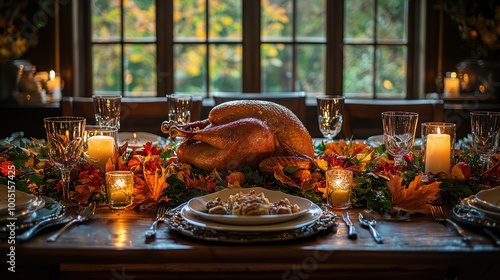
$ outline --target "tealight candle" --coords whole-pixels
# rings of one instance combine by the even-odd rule
[[[422,123],[422,136],[423,140],[422,145],[422,150],[424,154],[425,170],[426,173],[431,173],[436,174],[440,172],[450,173],[451,150],[454,145],[455,131],[455,124],[449,123]]]
[[[127,206],[132,204],[133,189],[134,183],[134,173],[131,171],[110,171],[106,173],[106,184],[108,199],[109,207],[112,209],[123,209]]]
[[[88,152],[88,156],[91,162],[94,167],[99,168],[105,169],[107,161],[112,158],[114,153],[115,145],[114,147],[115,140],[113,137],[104,135],[97,135],[91,137],[87,139]]]
[[[326,172],[327,196],[327,201],[332,207],[341,209],[345,209],[350,207],[350,195],[353,177],[352,171],[348,170],[337,169],[333,169]]]

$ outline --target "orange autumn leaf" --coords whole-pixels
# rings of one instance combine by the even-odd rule
[[[389,179],[388,186],[390,190],[392,198],[392,208],[390,212],[405,211],[412,214],[417,213],[430,214],[430,205],[426,202],[436,199],[436,195],[440,188],[439,189],[440,182],[435,181],[429,184],[426,184],[421,180],[423,173],[414,178],[407,188],[402,185],[402,178],[398,175],[390,176]]]
[[[368,154],[372,152],[374,148],[368,145],[363,141],[346,141],[339,139],[338,143],[334,142],[325,143],[326,149],[324,153],[328,155],[336,154],[335,155],[350,157],[351,156],[355,156],[359,154]]]
[[[273,168],[274,170],[274,177],[278,180],[284,184],[288,185],[292,187],[299,187],[292,178],[291,178],[284,173],[284,168],[279,164]]]

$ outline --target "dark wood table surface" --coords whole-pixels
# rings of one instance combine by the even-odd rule
[[[73,226],[54,243],[46,243],[46,238],[54,233],[55,229],[43,232],[26,242],[15,242],[16,273],[9,272],[6,279],[207,279],[364,279],[497,279],[500,274],[500,248],[494,245],[491,239],[479,229],[467,227],[466,231],[476,239],[469,245],[463,242],[455,231],[443,224],[435,221],[429,216],[419,215],[412,216],[410,221],[398,222],[381,220],[376,227],[385,239],[383,244],[375,243],[368,230],[361,227],[357,219],[353,219],[358,232],[358,240],[347,239],[347,226],[340,220],[338,230],[323,233],[298,240],[253,244],[228,244],[196,240],[167,230],[164,224],[160,224],[157,239],[146,244],[144,234],[154,219],[154,213],[122,210],[111,210],[104,206],[98,208],[94,217],[86,223]],[[6,256],[10,246],[5,240],[0,243],[1,255]],[[350,209],[351,217],[357,217],[358,209]]]

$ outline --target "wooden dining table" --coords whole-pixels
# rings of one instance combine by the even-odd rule
[[[168,229],[165,224],[160,223],[156,239],[146,241],[144,234],[154,220],[155,213],[150,211],[112,210],[105,206],[100,206],[90,221],[70,227],[56,242],[46,242],[47,237],[53,234],[57,228],[51,228],[24,242],[18,241],[13,245],[2,239],[0,249],[4,257],[15,248],[15,273],[5,270],[7,279],[219,279],[369,279],[497,279],[500,274],[500,249],[480,228],[464,227],[473,238],[471,243],[464,242],[453,229],[442,223],[434,221],[430,215],[412,215],[402,221],[381,219],[376,227],[384,239],[382,244],[376,243],[367,228],[361,226],[356,217],[361,209],[348,209],[358,233],[358,239],[347,239],[347,225],[339,218],[337,226],[307,237],[285,241],[278,240],[256,243],[226,243],[194,239]]]

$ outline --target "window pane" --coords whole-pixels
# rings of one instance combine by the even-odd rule
[[[283,44],[262,44],[261,48],[262,60],[262,92],[276,92],[291,91],[292,89],[293,78],[292,71],[292,46]]]
[[[405,0],[379,0],[378,14],[377,23],[378,23],[377,30],[378,31],[377,38],[378,39],[388,40],[393,39],[407,39],[406,30],[406,26],[407,8]]]
[[[377,51],[377,67],[376,88],[377,96],[398,98],[402,98],[406,96],[406,48],[401,46],[397,47],[380,47]],[[384,63],[389,61],[392,63]]]
[[[201,44],[189,45],[176,44],[174,47],[174,66],[175,70],[174,81],[174,87],[176,92],[205,92],[207,88],[206,79],[207,78],[206,71],[206,46]]]
[[[344,1],[345,12],[344,19],[344,42],[372,42],[374,37],[374,0],[350,0],[348,1]]]
[[[293,15],[292,2],[291,0],[261,0],[261,33],[262,41],[277,40],[283,40],[292,41],[292,22]]]
[[[311,0],[307,1],[297,1],[297,29],[296,33],[297,38],[305,37],[306,38],[308,37],[325,38],[326,20],[326,6],[324,0]]]
[[[206,17],[205,0],[174,0],[174,8],[173,17],[174,25],[173,29],[174,37],[174,41],[186,40],[197,41],[206,39],[205,21]]]
[[[296,90],[298,91],[302,90],[310,94],[319,93],[324,93],[325,61],[325,45],[299,45],[297,48],[297,81]]]
[[[125,18],[124,26],[125,36],[126,40],[130,40],[139,39],[143,40],[146,39],[154,40],[156,37],[156,12],[154,0],[129,0],[124,2],[125,5],[124,10],[124,20]]]
[[[343,86],[343,92],[346,97],[360,97],[373,98],[373,90],[372,88],[374,71],[373,70],[373,46],[344,46],[344,63]]]
[[[236,39],[241,40],[242,36],[242,29],[241,0],[210,0],[209,11],[209,38],[217,38]]]
[[[120,0],[93,0],[91,5],[92,21],[92,41],[115,41],[120,39],[120,31],[121,33],[120,24],[121,13],[120,6]]]
[[[210,92],[219,91],[231,91],[238,92],[242,91],[242,45],[226,45],[222,44],[220,45],[210,45]]]
[[[156,74],[156,46],[153,44],[127,44],[124,49],[125,53],[125,96],[156,96],[157,83]]]
[[[121,93],[121,76],[122,70],[120,45],[116,44],[110,45],[93,45],[93,56],[92,60],[93,72],[93,88],[96,93],[116,92]]]

